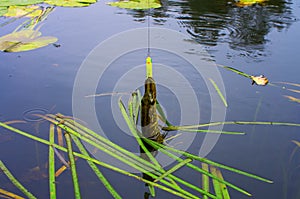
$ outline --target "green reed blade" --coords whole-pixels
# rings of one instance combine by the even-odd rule
[[[158,112],[162,118],[164,123],[168,126],[173,126],[167,119],[163,110],[158,101],[157,99],[156,102],[156,108]]]
[[[4,171],[3,172],[14,185],[25,195],[30,199],[36,199],[36,197],[25,188],[12,174],[7,168],[1,160],[0,161],[0,170]]]
[[[153,197],[154,198],[156,194],[155,195],[155,190],[153,185],[148,185],[148,187],[151,197]]]
[[[54,125],[52,124],[50,124],[49,137],[49,161],[48,159],[49,165],[49,171],[48,169],[49,175],[49,185],[50,197],[51,199],[55,199],[56,197],[56,191],[55,174],[55,165],[54,150],[52,146],[54,142]]]
[[[164,178],[173,173],[179,169],[184,166],[188,163],[192,161],[192,159],[188,158],[180,162],[170,169],[168,170],[160,176],[153,181],[156,182],[157,182]]]
[[[202,187],[204,191],[209,192],[209,177],[207,175],[203,174],[202,175]],[[202,167],[202,169],[206,171],[207,173],[208,171],[208,164],[204,163],[201,163]],[[203,195],[203,199],[208,199],[208,196],[207,195]]]
[[[65,125],[58,124],[58,122],[52,120],[51,122],[54,122],[62,128],[65,128],[65,130],[75,133],[77,137],[83,139],[87,142],[92,145],[96,143],[101,144],[103,144],[102,150],[107,153],[113,156],[114,157],[123,157],[123,162],[124,160],[126,164],[129,162],[139,165],[139,167],[146,169],[152,170],[156,170],[158,169],[154,165],[134,154],[105,138],[96,133],[80,124],[74,121],[71,122],[77,125],[76,126],[72,126],[70,119],[66,119],[64,123]],[[76,129],[77,131],[76,133],[75,131],[71,129]],[[57,118],[58,120],[61,118]],[[100,141],[101,143],[98,142]]]
[[[65,138],[67,146],[68,151],[68,155],[70,163],[70,167],[72,176],[74,191],[75,197],[76,199],[80,199],[81,198],[80,189],[78,181],[78,177],[77,174],[75,161],[73,153],[72,144],[71,140],[70,135],[69,133],[65,133]]]
[[[133,122],[132,118],[130,119],[127,114],[123,103],[120,98],[119,101],[119,107],[123,116],[123,117],[129,128],[131,132],[136,139],[139,145],[144,151],[151,162],[152,162],[159,168],[161,167],[153,155],[151,154],[142,141],[141,137],[138,134],[137,130],[132,122]],[[130,107],[132,107],[131,105],[130,103]]]
[[[227,188],[226,185],[220,182],[219,181],[220,189],[221,191],[224,199],[230,199],[230,196]],[[216,174],[220,179],[224,180],[222,174],[220,170],[216,168]]]
[[[200,157],[184,151],[178,150],[174,148],[159,144],[160,143],[154,143],[152,144],[157,145],[157,148],[163,148],[168,150],[174,152],[201,162],[205,163],[221,168],[237,173],[248,177],[252,178],[269,183],[273,183],[273,181],[269,180],[253,174],[237,169],[209,160],[205,158]]]
[[[159,163],[153,155],[149,151],[142,140],[141,137],[143,137],[141,133],[137,130],[135,126],[132,122],[134,122],[133,120],[129,118],[126,112],[125,107],[121,100],[119,100],[119,107],[123,116],[123,117],[127,124],[131,132],[136,139],[139,145],[145,153],[146,155],[149,159],[156,167],[159,171],[165,173],[165,170],[161,167]],[[173,183],[173,186],[179,187],[175,181],[171,179],[171,183]],[[129,106],[132,106],[132,104],[129,104]]]
[[[109,140],[97,134],[89,129],[88,130],[85,126],[83,129],[87,131],[83,131],[77,127],[73,126],[72,125],[67,119],[65,120],[60,119],[62,118],[56,118],[61,122],[62,120],[64,124],[60,124],[60,123],[54,120],[47,117],[42,117],[45,119],[57,125],[61,128],[70,133],[83,140],[115,158],[139,170],[140,171],[145,169],[152,170],[157,170],[155,166],[151,164],[147,161],[134,154],[119,146],[113,143]],[[79,126],[80,127],[84,127],[82,126],[74,121],[72,122]],[[76,131],[72,129],[76,129],[78,131]]]
[[[223,196],[221,188],[219,181],[218,181],[214,179],[211,181],[213,181],[213,185],[215,193],[217,197],[223,199]],[[217,175],[216,168],[212,166],[210,166],[210,170],[213,175]]]
[[[119,100],[119,106],[124,118],[128,125],[135,137],[136,137],[141,141],[137,131],[135,127],[134,127],[130,121],[126,112],[125,107],[121,100]],[[196,187],[185,181],[177,177],[170,174],[167,174],[170,178],[183,184],[189,187],[191,187],[201,192],[203,190],[198,189],[198,187]],[[150,159],[155,162],[159,165],[156,159],[150,153],[150,155],[148,154],[149,159]],[[145,145],[141,142],[138,142],[142,145],[140,146],[144,146]],[[151,173],[148,172],[147,174],[151,176]],[[146,149],[146,147],[145,146],[146,151],[150,152]],[[178,189],[180,189],[179,187],[175,187]],[[164,171],[160,169],[160,171]],[[156,179],[155,177],[152,178]],[[160,167],[161,166],[157,167],[160,168]],[[173,185],[173,188],[176,188],[174,187]],[[153,159],[151,158],[153,157]]]
[[[224,96],[217,85],[213,79],[209,78],[210,81],[214,87],[222,101],[225,107],[228,107],[228,104]]]
[[[244,76],[248,78],[251,78],[251,75],[245,73],[236,69],[231,67],[218,64],[218,66],[223,67],[225,69],[229,70],[238,74]]]
[[[204,129],[200,129],[182,128],[179,126],[171,126],[173,127],[168,128],[170,127],[163,127],[163,130],[166,131],[175,131],[175,129],[178,131],[193,132],[214,133],[221,134],[238,135],[245,135],[245,133],[244,132],[228,131],[224,131]]]
[[[122,198],[113,187],[105,177],[95,164],[94,162],[87,160],[87,162],[98,178],[115,199],[120,199]],[[88,153],[80,141],[77,137],[72,135],[73,136],[71,136],[74,142],[77,146],[80,152],[84,155],[88,157],[90,157]]]
[[[203,174],[219,181],[236,190],[246,195],[250,196],[252,195],[248,192],[226,181],[220,179],[216,176],[215,176],[208,172],[192,164],[188,163],[187,162],[186,166],[194,170]],[[154,143],[152,140],[147,140],[147,143],[160,150],[160,151],[168,156],[173,159],[179,162],[184,160],[179,157],[166,150],[157,143]],[[206,195],[209,197],[210,197],[207,193]],[[156,144],[156,146],[154,145]],[[205,195],[205,192],[204,193]]]
[[[279,122],[261,121],[228,121],[224,122],[214,122],[202,124],[192,125],[177,126],[165,127],[161,128],[164,130],[164,129],[168,129],[172,130],[172,129],[176,130],[183,129],[193,129],[203,127],[211,126],[228,125],[269,125],[288,126],[295,126],[300,127],[300,124],[298,123]]]

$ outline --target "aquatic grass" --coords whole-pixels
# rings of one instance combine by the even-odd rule
[[[265,125],[287,126],[291,126],[300,127],[300,124],[298,123],[281,122],[263,121],[227,121],[223,122],[216,122],[206,123],[194,125],[173,126],[169,127],[163,127],[162,130],[166,130],[171,129],[171,130],[188,129],[193,129],[197,128],[213,126],[226,125]]]
[[[0,168],[3,172],[14,185],[27,197],[30,199],[36,199],[36,197],[23,186],[13,175],[7,168],[4,163],[0,160]]]
[[[157,143],[152,143],[158,148],[164,148],[168,150],[192,159],[195,160],[211,165],[231,171],[248,177],[252,178],[269,183],[273,183],[273,181],[266,179],[261,177],[244,171],[231,167],[215,162],[205,158],[194,155],[185,151],[178,150],[174,148],[164,145]]]
[[[193,164],[187,163],[186,166],[200,173],[210,177],[219,181],[236,190],[246,195],[250,196],[252,195],[248,192],[226,181],[220,179],[213,175],[207,171],[198,167]],[[179,162],[183,161],[183,159],[175,155],[169,151],[159,146],[156,147],[160,149],[158,150],[165,154],[169,157]],[[145,141],[149,144],[151,143],[155,145],[155,144],[151,139],[150,141],[149,139]]]
[[[202,174],[202,189],[203,187],[204,191],[209,192],[210,188],[209,187],[209,176],[208,176],[204,174]],[[208,164],[204,163],[201,163],[202,169],[207,172],[209,172]],[[203,199],[208,199],[207,195],[205,195],[204,194]]]
[[[220,97],[220,98],[222,101],[225,107],[228,107],[228,104],[224,96],[217,85],[213,79],[209,78],[210,81]]]
[[[115,199],[120,199],[122,198],[113,187],[105,177],[95,164],[95,163],[89,160],[87,160],[87,162],[98,178]],[[88,153],[80,141],[77,137],[72,135],[71,137],[81,153],[86,156],[89,157],[90,157]]]
[[[222,183],[215,179],[213,179],[213,183],[214,189],[216,193],[216,195],[220,198],[226,199],[230,199],[230,198],[226,185]],[[223,179],[222,175],[220,170],[213,166],[210,166],[210,169],[211,173],[221,179]]]
[[[184,126],[170,126],[168,127],[162,127],[162,130],[167,131],[180,131],[191,132],[208,133],[224,134],[233,135],[245,135],[245,133],[243,132],[230,131],[216,130],[203,129],[199,129],[193,128],[195,129],[189,128],[184,128]]]
[[[180,162],[168,170],[160,176],[153,181],[156,182],[157,182],[166,177],[172,173],[173,173],[179,169],[184,166],[188,163],[193,161],[192,159],[188,158]]]
[[[157,172],[160,173],[158,169],[155,165],[151,164],[147,161],[133,154],[130,155],[135,156],[136,156],[136,159],[141,159],[139,160],[145,164],[141,166],[139,166],[128,161],[128,159],[125,159],[121,157],[114,153],[110,153],[111,156],[115,157],[120,160],[132,167],[140,171],[141,172],[146,173],[151,177],[155,179],[161,174],[157,174]],[[164,180],[160,181],[167,186],[171,187],[180,192],[185,194],[192,198],[197,198],[192,194],[178,187],[174,186],[174,184]],[[172,178],[171,177],[176,181],[185,185],[189,187],[193,187],[196,190],[200,192],[204,192],[203,191],[191,184],[177,177],[171,175],[168,177]],[[62,128],[69,131],[74,135],[88,142],[90,141],[88,140],[87,140],[83,137],[73,132],[70,128],[66,127],[67,122],[63,122],[64,124],[57,122],[50,120],[55,123]],[[100,148],[94,143],[90,143],[94,146],[97,147],[101,150],[103,151],[107,151],[107,148]],[[212,194],[210,197],[215,198]],[[128,153],[129,152],[125,150],[125,152],[127,152]],[[47,119],[46,116],[45,119]]]
[[[183,198],[199,198],[195,196],[184,190],[180,190],[181,192],[174,190],[162,185],[150,181],[126,171],[111,165],[82,154],[81,153],[73,152],[73,154],[77,157],[94,162],[94,163],[111,170],[136,179],[144,182],[158,188]],[[13,127],[7,125],[1,122],[0,121],[0,126],[1,126],[12,131],[13,132],[17,133],[31,139],[47,145],[49,146],[50,142],[48,141],[20,130]],[[66,152],[69,150],[56,144],[53,144],[52,146],[62,151]],[[161,181],[163,182],[171,187],[173,185],[165,181]],[[148,174],[155,178],[156,176],[150,173]]]
[[[54,150],[52,146],[54,142],[54,127],[56,127],[52,124],[50,124],[49,137],[49,144],[50,144],[48,148],[49,148],[49,161],[48,159],[49,165],[49,191],[50,197],[51,199],[55,199],[56,197],[56,191],[55,174],[55,163]]]
[[[216,65],[218,66],[228,70],[240,75],[251,79],[251,75],[248,74],[238,70],[232,67],[226,66],[219,64]]]
[[[197,187],[171,174],[173,173],[180,168],[184,166],[188,163],[192,161],[192,159],[188,158],[186,159],[181,161],[176,165],[167,171],[161,170],[166,173],[164,173],[160,176],[158,178],[154,179],[154,182],[157,182],[162,179],[168,176],[170,178],[175,180],[182,184],[203,194],[203,195],[207,195],[211,197],[212,198],[216,198],[213,195],[200,189]],[[124,105],[120,99],[119,101],[119,105],[124,118],[128,125],[132,133],[139,139],[141,139],[138,137],[142,137],[141,132],[140,134],[130,121],[126,112]],[[129,103],[129,106],[133,105],[131,104],[133,103]],[[141,143],[142,146],[145,146],[143,145],[145,144]],[[144,139],[148,140],[145,138],[144,138]],[[148,151],[147,148],[146,151]]]
[[[176,195],[180,196],[184,198],[188,198],[190,197],[185,197],[184,195],[180,193],[163,186],[156,183],[154,183],[150,181],[148,181],[140,177],[123,170],[113,166],[100,161],[84,155],[76,152],[73,152],[74,155],[83,159],[91,161],[99,165],[112,170],[128,176],[132,177],[150,184],[154,186],[170,192]],[[7,125],[1,122],[0,121],[0,126],[1,126],[7,129],[24,136],[28,138],[50,146],[50,142],[48,141],[20,130],[13,127]],[[67,152],[68,152],[68,149],[54,143],[52,146],[62,151]]]
[[[72,145],[71,138],[70,134],[67,131],[65,134],[65,138],[68,151],[68,155],[70,163],[70,167],[72,176],[73,185],[75,198],[78,199],[82,198],[81,197],[80,189],[78,179],[76,167],[75,160],[74,158]]]

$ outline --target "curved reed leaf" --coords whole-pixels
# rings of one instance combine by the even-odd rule
[[[98,178],[115,199],[120,199],[122,198],[113,187],[105,177],[102,173],[97,167],[94,162],[87,160],[87,162]],[[73,136],[71,136],[74,142],[77,146],[80,152],[84,155],[88,157],[90,156],[80,141],[77,137],[72,135]]]
[[[178,150],[174,148],[159,144],[160,143],[154,143],[152,144],[157,145],[157,148],[163,148],[168,150],[179,154],[187,157],[205,163],[221,168],[237,173],[248,177],[252,178],[269,183],[273,183],[273,181],[269,180],[264,178],[247,172],[231,167],[215,162],[192,154],[184,151]]]
[[[203,187],[204,191],[209,192],[209,177],[207,175],[203,174],[202,175],[202,189]],[[210,172],[208,170],[208,164],[204,163],[201,163],[202,167],[202,169],[206,171],[206,172]],[[203,199],[208,199],[207,195],[203,195]]]
[[[189,198],[199,198],[195,196],[194,196],[186,191],[184,190],[177,191],[169,188],[167,187],[144,179],[139,176],[135,175],[131,173],[121,169],[95,159],[76,152],[72,153],[77,157],[87,160],[91,161],[101,166],[111,170],[136,179],[144,182],[151,185],[159,188],[163,190],[183,198],[191,199]],[[1,122],[0,121],[0,126],[19,134],[30,139],[34,140],[47,145],[49,146],[50,142],[48,141],[20,130],[13,127],[7,125]],[[64,152],[65,152],[69,151],[67,149],[59,145],[55,144],[52,145],[52,146]],[[172,187],[174,185],[167,182],[162,182],[168,186]],[[153,175],[151,177],[155,178],[158,176]]]
[[[192,164],[188,163],[187,162],[186,166],[198,172],[217,180],[222,183],[223,183],[232,188],[246,195],[250,196],[252,195],[248,192],[226,181],[219,179],[217,176],[213,175],[207,171],[196,166]],[[157,147],[160,151],[168,156],[173,159],[179,162],[184,161],[181,158],[166,150],[158,144],[153,142],[152,140],[147,140],[148,145],[149,144],[153,143],[152,144],[153,147]],[[156,146],[154,145],[157,144]],[[208,194],[207,196],[209,196]]]
[[[153,181],[156,182],[157,182],[166,177],[172,173],[173,173],[179,169],[184,166],[188,163],[192,161],[192,159],[188,158],[180,162],[170,169],[168,170],[160,176]]]
[[[0,161],[0,168],[8,178],[20,191],[24,193],[24,195],[30,199],[36,199],[36,197],[25,188],[12,174],[7,168],[1,160]]]
[[[227,121],[225,122],[214,122],[202,124],[192,125],[177,126],[165,127],[162,128],[163,130],[168,129],[174,130],[187,129],[192,129],[204,127],[210,126],[229,125],[269,125],[288,126],[295,126],[300,127],[300,124],[298,123],[279,122],[261,121]]]
[[[228,104],[224,96],[217,85],[214,81],[213,79],[209,78],[210,81],[214,87],[221,99],[225,107],[228,107]]]
[[[74,190],[74,194],[76,199],[80,199],[81,198],[80,189],[78,181],[78,177],[77,174],[75,161],[73,153],[72,144],[71,139],[69,133],[65,133],[65,138],[67,146],[68,151],[68,155],[70,163],[70,167],[72,176]]]

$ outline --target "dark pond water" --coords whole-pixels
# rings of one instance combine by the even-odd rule
[[[165,28],[176,31],[184,37],[197,42],[186,46],[195,56],[199,56],[199,64],[204,57],[207,63],[215,63],[236,68],[248,74],[257,75],[263,74],[268,77],[271,83],[280,82],[300,83],[299,35],[300,31],[300,2],[296,0],[288,1],[270,0],[264,6],[238,7],[227,1],[180,0],[176,1],[162,1],[162,8],[151,10],[149,19],[147,11],[120,9],[106,5],[107,1],[100,1],[85,8],[68,8],[58,7],[48,16],[40,30],[46,36],[55,36],[60,47],[56,47],[52,45],[31,51],[14,53],[0,52],[0,121],[19,120],[26,120],[28,124],[18,124],[14,126],[47,139],[48,124],[39,121],[31,113],[55,113],[59,112],[69,115],[74,115],[74,86],[84,60],[99,43],[107,41],[115,35],[128,30],[147,27],[149,20],[151,28]],[[207,158],[272,179],[275,183],[269,184],[224,171],[223,175],[228,180],[252,193],[255,199],[275,198],[282,199],[300,199],[300,151],[293,152],[296,146],[291,140],[300,140],[299,128],[284,126],[224,126],[225,131],[244,131],[247,135],[221,135],[211,151],[207,154]],[[185,124],[195,124],[195,118],[180,118],[183,111],[180,106],[186,107],[191,113],[189,117],[195,115],[200,118],[201,123],[210,122],[214,108],[222,115],[224,107],[219,101],[215,108],[205,78],[198,75],[189,62],[165,50],[154,49],[150,52],[154,62],[163,64],[179,72],[178,78],[173,72],[154,68],[154,78],[157,77],[158,87],[158,99],[165,109],[170,120],[177,124],[183,120]],[[218,68],[223,83],[225,88],[228,105],[225,121],[274,121],[300,123],[299,103],[291,101],[284,96],[300,98],[299,93],[289,91],[272,85],[264,86],[251,85],[251,80],[222,68]],[[30,140],[1,129],[0,140],[0,158],[21,181],[30,190],[40,198],[48,198],[48,182],[46,177],[47,147],[36,144]],[[144,72],[137,67],[142,65],[147,54],[146,44],[143,49],[133,49],[129,52],[115,57],[95,83],[92,76],[87,76],[79,83],[84,87],[93,84],[97,93],[116,92],[128,92],[143,86]],[[133,151],[139,151],[133,139],[123,132],[124,122],[119,120],[114,114],[118,109],[117,102],[113,96],[95,98],[96,117],[107,137]],[[112,198],[83,161],[79,161],[78,166],[83,198]],[[144,184],[104,169],[105,174],[124,198],[142,198],[146,189]],[[73,198],[71,175],[66,172],[58,181],[58,198]],[[135,41],[125,38],[119,42],[111,42],[110,48],[99,54],[99,59],[95,61],[100,63],[106,61],[105,52],[117,52],[126,45],[130,46]],[[191,140],[180,140],[189,143],[188,151],[198,153],[202,145],[205,134],[194,136]],[[19,19],[0,28],[0,36],[10,33],[25,20]],[[179,174],[195,184],[200,183],[200,177],[186,169],[181,169]],[[0,188],[17,192],[4,176],[0,172]],[[198,104],[187,101],[188,105],[182,106],[182,98],[192,98],[186,90],[187,86],[193,90]],[[230,189],[231,198],[249,198]],[[159,190],[156,198],[176,198]],[[180,49],[182,44],[177,41],[169,43],[166,49],[176,46]],[[181,77],[185,78],[190,85],[176,81]],[[206,51],[211,57],[201,54],[197,55],[197,51]],[[0,24],[7,22],[8,18],[0,17]],[[299,90],[299,87],[284,85],[289,88]],[[128,73],[136,67],[137,73]],[[86,95],[96,94],[82,91]],[[90,126],[97,131],[97,126]],[[39,165],[40,170],[33,169]],[[80,118],[86,121],[91,118]],[[171,89],[167,83],[173,84]],[[155,38],[150,41],[155,43]]]

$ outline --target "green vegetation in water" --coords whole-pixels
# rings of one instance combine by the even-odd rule
[[[30,5],[42,3],[45,1],[43,0],[1,0],[0,5],[0,7],[17,6]]]
[[[18,18],[19,17],[27,17],[32,18],[37,17],[41,15],[43,11],[42,7],[35,5],[32,5],[28,6],[9,6],[6,13],[4,14],[3,15],[3,16],[8,17]]]
[[[27,51],[43,47],[56,42],[57,38],[56,37],[48,36],[42,36],[42,33],[39,31],[40,27],[36,28],[37,24],[44,20],[53,10],[55,8],[49,7],[43,10],[39,15],[35,16],[28,20],[23,23],[19,26],[11,33],[0,37],[0,50],[4,52],[16,52]],[[28,15],[33,13],[39,8],[35,8],[29,12],[28,11]],[[18,14],[18,11],[13,13]]]
[[[266,86],[269,82],[268,78],[263,75],[253,76],[255,75],[250,75],[234,68],[232,67],[222,65],[218,64],[218,66],[230,71],[235,72],[235,73],[248,78],[252,80],[252,86],[253,84],[261,86]]]
[[[0,16],[3,16],[6,12],[7,14],[8,8],[6,7],[1,7],[0,5]]]
[[[44,3],[46,3],[50,5],[52,5],[64,7],[85,7],[97,2],[97,0],[45,0]]]
[[[54,164],[52,147],[53,147],[64,152],[68,152],[76,157],[84,159],[89,163],[110,169],[141,181],[155,187],[184,198],[200,198],[185,190],[184,186],[191,188],[205,196],[205,195],[210,198],[217,198],[217,196],[206,190],[207,186],[206,184],[204,189],[199,185],[193,185],[183,179],[176,177],[174,174],[177,170],[183,167],[188,167],[197,173],[200,172],[200,176],[205,176],[220,183],[230,187],[247,195],[251,195],[249,193],[238,187],[220,178],[220,176],[201,168],[191,163],[199,161],[203,163],[235,172],[260,180],[271,183],[271,181],[265,179],[243,171],[235,169],[189,153],[184,151],[181,151],[149,139],[143,137],[141,132],[137,128],[133,114],[127,112],[122,102],[120,100],[120,109],[123,114],[124,118],[129,125],[131,131],[136,138],[141,141],[141,140],[171,158],[179,162],[170,169],[166,170],[157,166],[152,156],[152,162],[147,161],[101,136],[75,121],[61,114],[40,116],[49,121],[57,127],[62,129],[67,133],[71,135],[67,149],[53,142],[53,127],[50,128],[50,137],[49,141],[32,135],[1,122],[0,126],[49,146],[49,164]],[[79,147],[80,152],[74,152],[70,145],[71,140],[78,146],[79,142],[84,141],[89,143],[100,150],[143,173],[146,173],[154,179],[153,181],[146,180],[137,175],[129,173],[121,169],[92,158],[88,155],[83,146]],[[107,187],[115,198],[120,198],[107,180],[103,184]],[[49,169],[49,176],[53,176],[53,165]],[[75,182],[77,181],[76,189],[80,189],[79,183],[77,178],[74,178]],[[129,100],[129,106],[133,106],[133,101]],[[137,110],[135,106],[130,110]],[[72,164],[77,164],[74,160]],[[49,190],[53,190],[56,188],[52,188]],[[51,194],[55,194],[54,190]],[[102,179],[104,176],[101,173]],[[71,156],[69,160],[73,159]],[[54,181],[49,181],[50,183]]]
[[[122,0],[115,2],[111,2],[107,3],[108,5],[117,7],[121,8],[130,9],[140,9],[145,10],[143,9],[160,8],[161,6],[161,4],[159,0],[135,0],[121,1]]]
[[[36,30],[29,29],[27,30],[22,30],[15,32],[9,34],[4,36],[0,37],[0,50],[6,52],[18,52],[31,50],[43,47],[56,42],[57,38],[50,36],[41,36],[42,34],[40,31]]]
[[[212,84],[220,97],[220,98],[222,101],[225,107],[229,107],[228,106],[227,102],[224,96],[217,85],[214,80],[210,78],[211,79],[209,79]]]

